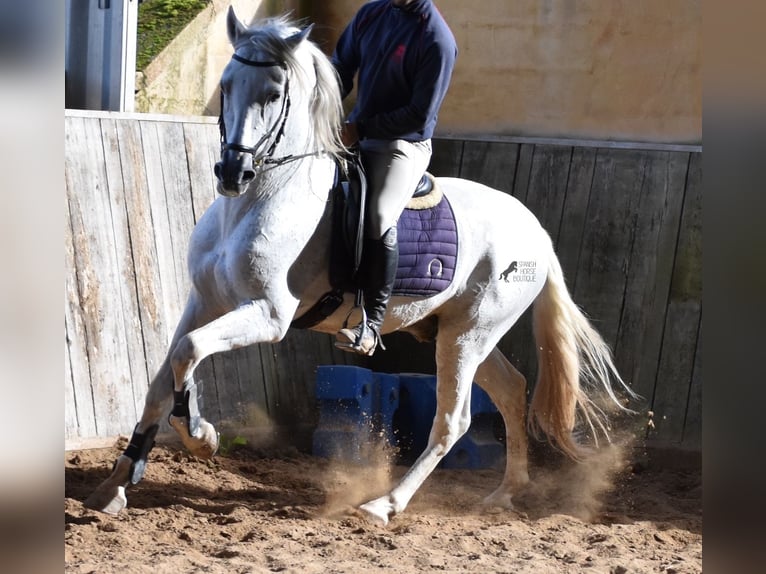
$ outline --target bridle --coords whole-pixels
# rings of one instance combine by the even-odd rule
[[[291,154],[276,158],[272,157],[283,136],[291,105],[289,86],[289,76],[286,75],[283,100],[279,116],[271,127],[254,146],[250,147],[235,143],[228,143],[224,118],[224,92],[220,92],[220,113],[218,122],[221,140],[221,156],[228,150],[232,150],[250,154],[253,159],[253,166],[260,171],[265,171],[264,165],[272,165],[270,169],[300,159],[321,154],[323,152],[317,151],[304,154]],[[232,59],[245,65],[253,67],[280,67],[287,72],[287,66],[284,62],[272,61],[259,61],[251,60],[234,53]],[[265,154],[258,156],[257,151],[276,131],[276,135]]]

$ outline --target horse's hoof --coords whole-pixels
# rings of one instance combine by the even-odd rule
[[[178,433],[184,445],[190,453],[199,458],[206,459],[212,458],[218,450],[219,442],[219,438],[214,426],[210,423],[203,419],[200,420],[198,429],[194,436],[190,435],[186,417],[176,417],[171,415],[169,418],[169,423]]]
[[[483,499],[482,506],[485,510],[497,509],[510,510],[514,509],[512,502],[512,497],[510,493],[503,491],[496,491]]]
[[[116,461],[111,475],[101,483],[87,499],[83,503],[85,507],[109,514],[117,514],[126,507],[127,503],[125,488],[129,481],[129,476],[132,460],[125,455],[121,455]]]
[[[383,526],[387,526],[390,518],[395,514],[394,510],[387,497],[383,497],[364,504],[359,507],[359,509],[365,518],[371,522]]]
[[[106,488],[99,487],[85,500],[84,505],[88,508],[108,514],[115,515],[125,508],[127,504],[127,499],[125,493],[125,487],[120,485],[115,488],[110,486]]]

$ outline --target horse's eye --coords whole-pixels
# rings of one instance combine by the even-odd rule
[[[273,103],[277,102],[280,98],[281,94],[277,92],[273,92],[268,96],[267,101],[269,103]]]

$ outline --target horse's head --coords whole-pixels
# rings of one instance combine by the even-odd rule
[[[338,128],[342,112],[337,81],[328,60],[313,43],[306,41],[312,25],[301,30],[281,19],[272,19],[250,29],[240,22],[230,6],[227,17],[227,33],[235,52],[220,78],[221,114],[219,120],[221,131],[221,159],[215,166],[219,194],[231,197],[242,195],[255,179],[259,169],[269,164],[275,166],[292,161],[298,154],[313,155],[339,152]],[[275,157],[277,151],[281,157]]]

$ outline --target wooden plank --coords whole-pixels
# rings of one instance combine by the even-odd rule
[[[463,145],[462,141],[432,139],[432,148],[433,152],[428,169],[429,172],[438,177],[459,177],[461,161],[463,150]]]
[[[112,215],[105,164],[106,160],[98,121],[84,121],[80,141],[72,139],[67,142],[69,172],[72,178],[69,201],[74,251],[74,264],[77,270],[78,289],[87,344],[97,434],[115,434],[134,424],[136,417],[130,380],[130,368],[127,362],[124,323],[121,306],[113,304],[114,294],[119,292],[122,279],[116,271],[117,263],[112,225]]]
[[[689,395],[691,386],[700,315],[700,307],[698,302],[690,300],[673,302],[668,310],[662,352],[657,374],[657,382],[651,408],[655,427],[648,432],[649,444],[680,445],[682,439]]]
[[[260,345],[254,345],[242,350],[241,357],[237,359],[238,376],[244,411],[244,423],[251,427],[271,427],[271,421],[269,413],[267,393],[264,379]]]
[[[75,437],[79,435],[79,427],[77,418],[77,414],[75,394],[70,357],[68,327],[65,313],[65,343],[64,347],[65,367],[64,394],[65,403],[64,404],[64,434],[65,438]]]
[[[113,304],[121,309],[125,342],[125,347],[122,351],[130,369],[130,382],[133,399],[132,412],[141,414],[150,379],[146,369],[145,347],[141,327],[141,316],[138,304],[137,281],[133,259],[131,231],[127,206],[125,186],[133,183],[130,179],[125,183],[123,171],[130,178],[132,174],[129,165],[123,170],[116,120],[104,119],[100,122],[105,151],[105,168],[109,191],[109,198],[112,209],[112,231],[114,239],[113,245],[116,253],[115,269],[118,279],[118,289],[114,292]]]
[[[614,349],[618,367],[623,377],[639,395],[645,398],[641,408],[648,406],[654,388],[677,239],[689,160],[688,153],[646,152],[646,164],[637,209],[618,335]]]
[[[193,214],[195,224],[216,197],[216,179],[214,173],[214,166],[218,156],[219,138],[217,126],[188,123],[183,125],[183,130],[192,200]]]
[[[461,178],[472,180],[507,193],[511,193],[513,184],[520,146],[516,144],[480,142],[465,142],[463,149],[462,159],[459,173]]]
[[[702,318],[700,318],[700,327],[695,354],[691,385],[688,399],[682,439],[682,447],[689,450],[702,451],[702,359],[703,355],[702,348]]]
[[[140,365],[144,360],[141,341],[129,338],[129,333],[134,333],[138,326],[134,303],[135,292],[130,290],[135,283],[130,252],[130,243],[125,211],[123,185],[118,144],[111,120],[100,120],[100,125],[106,193],[102,199],[104,219],[103,240],[101,246],[104,251],[104,263],[111,271],[103,274],[103,268],[97,267],[103,287],[109,289],[101,292],[105,298],[102,303],[104,335],[98,346],[103,350],[109,349],[104,366],[103,378],[110,378],[108,383],[114,392],[115,402],[104,406],[104,413],[111,412],[107,433],[131,431],[138,419],[137,403],[142,402],[142,397],[136,397],[133,385],[133,371],[131,359]]]
[[[279,366],[276,379],[278,400],[271,418],[278,424],[288,423],[291,421],[306,420],[313,415],[314,393],[307,395],[304,391],[308,381],[313,380],[313,374],[318,363],[310,331],[290,330],[282,341],[278,344],[273,346],[276,362]]]
[[[190,287],[190,282],[187,266],[187,257],[189,240],[194,224],[194,217],[192,207],[192,197],[187,156],[182,123],[157,123],[157,133],[161,152],[160,156],[168,216],[168,221],[173,252],[173,262],[181,308],[185,303]]]
[[[702,213],[701,156],[693,155],[690,164],[674,266],[663,340],[652,404],[656,428],[650,431],[648,437],[651,442],[657,442],[667,445],[679,445],[682,439],[687,410],[687,402],[690,395],[701,315],[702,287]]]
[[[587,214],[595,166],[596,149],[589,149],[573,148],[569,171],[562,219],[556,243],[556,251],[566,279],[569,290],[573,292],[576,279],[584,231],[586,226]]]
[[[159,123],[140,121],[140,129],[147,186],[147,194],[150,210],[156,258],[154,265],[158,273],[161,289],[157,294],[157,304],[163,316],[163,323],[168,325],[173,332],[180,318],[186,294],[179,292],[176,276],[175,253],[174,249],[162,168],[161,155],[169,152],[160,146],[158,131]]]
[[[242,405],[243,400],[240,389],[238,358],[242,353],[241,349],[217,354],[211,357],[213,367],[215,395],[212,388],[207,388],[207,383],[204,391],[205,395],[205,405],[211,405],[207,400],[212,400],[213,395],[217,397],[219,416],[219,421],[239,421],[243,412]]]
[[[163,302],[165,298],[163,284],[161,280],[149,188],[146,172],[141,131],[139,123],[135,121],[121,121],[116,123],[125,194],[125,204],[130,234],[138,313],[144,346],[145,366],[147,382],[151,382],[162,364],[166,356],[174,325],[168,324]]]
[[[67,402],[65,406],[66,413],[75,417],[76,427],[71,429],[69,436],[95,436],[97,432],[88,358],[88,346],[83,305],[80,295],[77,276],[78,270],[76,264],[72,220],[69,203],[69,197],[82,192],[87,173],[81,150],[85,136],[85,120],[66,118],[65,179],[66,186],[65,211],[66,223],[64,228],[65,282],[66,301],[65,308],[65,353],[72,386],[71,402]],[[82,239],[78,239],[78,243],[82,243]],[[83,229],[80,224],[77,229]]]
[[[574,298],[590,317],[596,328],[613,349],[616,341],[624,298],[627,272],[634,233],[641,188],[646,168],[646,153],[620,150],[599,150],[596,159],[594,174],[574,291]]]
[[[567,189],[568,179],[572,155],[572,148],[559,146],[543,146],[537,145],[534,149],[530,171],[528,187],[526,195],[526,205],[535,215],[551,237],[555,244],[559,233]]]
[[[529,181],[531,174],[532,162],[534,155],[535,146],[531,144],[525,144],[520,146],[517,163],[514,173],[513,188],[512,195],[522,202],[526,204],[526,198],[529,186]]]
[[[262,344],[258,346],[260,357],[260,361],[262,368],[263,386],[266,396],[266,406],[269,417],[275,423],[279,414],[282,396],[280,385],[279,371],[280,365],[277,355],[276,345],[272,344]]]

